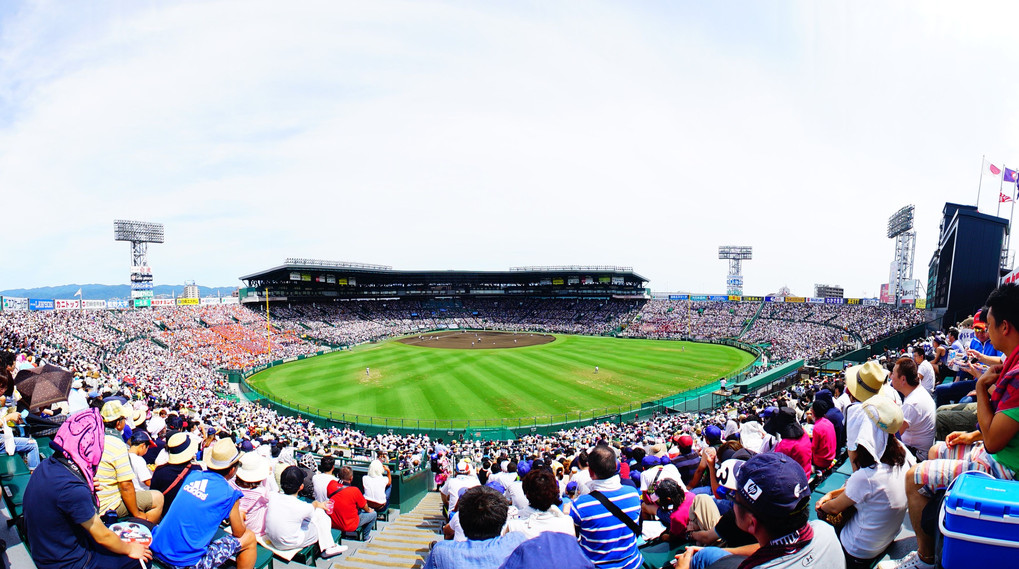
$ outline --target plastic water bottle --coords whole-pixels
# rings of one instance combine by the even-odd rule
[[[10,456],[15,454],[16,445],[14,439],[14,435],[12,430],[10,426],[5,423],[3,427],[3,431],[4,445],[6,453]]]

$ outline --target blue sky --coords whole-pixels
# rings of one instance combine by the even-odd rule
[[[815,283],[842,284],[851,296],[876,295],[887,274],[894,247],[884,235],[887,216],[910,202],[917,206],[916,276],[924,281],[944,202],[975,202],[981,154],[997,164],[1019,161],[1018,51],[1012,44],[1018,8],[1008,3],[891,2],[817,3],[575,2],[298,2],[94,3],[18,2],[0,4],[0,194],[4,200],[3,249],[24,255],[0,275],[0,289],[80,282],[124,283],[128,276],[128,245],[112,241],[113,218],[164,222],[167,242],[149,249],[156,282],[221,286],[292,256],[385,264],[404,269],[500,269],[517,265],[602,264],[634,266],[656,290],[723,291],[727,266],[716,258],[718,245],[751,244],[756,256],[744,268],[747,294],[770,293],[784,285],[807,296]],[[997,182],[986,178],[981,208],[994,214]]]

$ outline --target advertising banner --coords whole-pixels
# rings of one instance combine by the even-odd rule
[[[611,282],[611,278],[609,277],[598,277],[598,282],[602,284],[607,284]]]
[[[176,304],[175,299],[170,298],[168,299],[165,298],[161,299],[152,299],[150,305],[153,307],[158,307],[175,306]]]
[[[623,285],[624,283],[624,277],[620,276],[613,276],[611,279],[611,284],[616,285]]]
[[[861,304],[861,299],[855,298],[847,298],[846,300],[845,298],[845,303],[851,305],[857,305]]]
[[[239,299],[240,298],[231,296],[232,297],[225,297],[221,298],[221,304],[227,305],[227,304],[231,305],[235,305],[239,304]]]
[[[729,295],[727,300],[731,301],[738,302],[742,300],[742,296],[733,295]]]
[[[887,304],[893,303],[894,299],[890,291],[890,285],[887,283],[880,285],[880,302]]]
[[[924,298],[920,298],[915,300],[915,307],[919,309],[926,309],[926,299]]]
[[[785,297],[785,302],[788,303],[803,303],[807,300],[806,299],[805,297],[797,297],[787,296],[789,297]]]
[[[59,311],[66,310],[74,310],[81,309],[80,301],[76,299],[74,300],[58,299],[54,301],[55,309]]]
[[[687,300],[689,299],[689,295],[669,295],[669,300]]]
[[[200,300],[197,298],[177,298],[176,301],[178,306],[194,306],[200,304]]]
[[[34,311],[43,311],[54,310],[54,300],[33,299],[29,299],[28,302],[29,310]]]
[[[766,296],[765,299],[766,302],[782,302],[784,301],[784,297],[778,296]]]
[[[132,282],[131,287],[132,290],[153,290],[153,282]]]
[[[728,296],[726,295],[709,295],[707,300],[716,301],[728,301]]]
[[[328,274],[330,275],[326,275],[326,283],[329,284],[336,284],[336,276],[332,274]]]
[[[553,283],[551,279],[540,279],[539,281],[539,285],[542,286],[549,286]]]
[[[298,272],[291,272],[289,276],[289,279],[293,281],[300,281],[301,279],[301,274]]]
[[[1019,280],[1019,269],[1015,269],[1009,273],[1005,276],[1000,279],[1000,284],[1005,284],[1013,282]]]
[[[341,285],[347,285],[348,283],[348,279],[346,278],[338,278],[336,284]]]
[[[131,290],[131,297],[136,299],[139,298],[152,298],[154,293],[150,290]]]
[[[552,280],[552,284],[557,286],[565,284],[564,283],[564,279],[562,278],[553,278]]]
[[[8,297],[3,297],[3,310],[20,311],[24,311],[28,310],[28,298]]]
[[[807,299],[807,303],[814,304],[823,304],[825,303],[825,299],[823,298],[809,297]]]
[[[103,300],[97,300],[89,299],[87,300],[82,300],[83,305],[84,309],[90,310],[101,309],[107,309],[107,301]]]
[[[200,299],[200,305],[220,305],[220,297],[204,297]]]
[[[690,295],[690,300],[695,301],[706,301],[708,300],[708,296],[706,295]]]
[[[592,284],[594,283],[594,279],[592,277],[586,276],[581,278],[583,284]]]
[[[861,304],[865,306],[876,306],[880,304],[880,303],[879,299],[873,298],[869,299],[862,299],[862,300]]]
[[[132,301],[135,308],[150,307],[152,299],[150,298],[136,298]]]
[[[579,277],[568,277],[567,282],[570,285],[576,285],[580,283],[580,281]]]
[[[761,302],[765,300],[764,297],[760,296],[742,296],[743,300],[749,302]]]
[[[110,300],[106,301],[106,307],[109,309],[127,309],[130,305],[129,301],[125,300],[121,300]]]
[[[302,273],[301,276],[301,281],[304,282],[311,282],[312,279],[310,274]]]
[[[826,304],[831,304],[836,305],[845,304],[846,299],[842,298],[826,298],[824,299]]]

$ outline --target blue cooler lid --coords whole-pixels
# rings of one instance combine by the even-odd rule
[[[1019,481],[1012,481],[995,479],[982,472],[971,471],[963,473],[953,483],[946,494],[944,504],[944,528],[951,531],[990,538],[1005,539],[1016,543],[1019,533]]]

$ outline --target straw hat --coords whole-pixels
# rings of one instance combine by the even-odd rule
[[[171,436],[167,443],[166,448],[169,464],[183,464],[193,460],[196,455],[199,442],[186,433],[180,432]]]
[[[217,440],[214,444],[206,448],[204,458],[204,462],[207,468],[214,470],[224,470],[229,468],[237,462],[241,455],[234,442],[228,438]]]
[[[856,399],[861,402],[866,401],[881,390],[888,372],[877,362],[872,360],[863,364],[846,369],[846,390]]]

